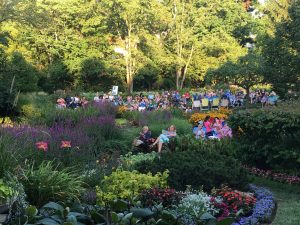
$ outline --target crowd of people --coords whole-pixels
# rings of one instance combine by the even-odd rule
[[[258,89],[254,91],[251,91],[249,95],[251,105],[252,104],[261,103],[263,107],[267,105],[276,105],[278,100],[278,97],[274,91],[268,92],[263,89],[261,90]]]
[[[65,98],[61,98],[57,99],[56,106],[56,108],[60,109],[67,108],[75,109],[79,107],[84,107],[89,103],[87,99],[84,97],[80,98],[79,96],[70,97],[72,96],[68,96]]]
[[[181,94],[177,91],[164,91],[161,93],[151,93],[145,94],[141,93],[134,96],[130,95],[123,97],[120,95],[115,96],[107,94],[101,95],[97,92],[93,99],[93,101],[98,103],[109,102],[117,106],[126,106],[128,111],[149,111],[161,109],[166,109],[176,107],[190,113],[195,106],[194,102],[199,102],[200,106],[204,101],[208,104],[207,109],[212,108],[212,105],[215,104],[215,100],[217,100],[217,106],[230,107],[239,107],[244,105],[245,101],[245,94],[243,91],[239,90],[234,93],[229,90],[223,91],[222,89],[217,91],[203,92],[193,92],[195,93],[188,92]],[[258,90],[250,92],[250,104],[259,103],[263,106],[268,105],[274,105],[278,102],[278,97],[273,91],[269,93],[264,90]],[[74,96],[74,97],[67,96],[66,98],[59,98],[57,101],[57,108],[70,108],[75,109],[82,106],[83,107],[89,103],[85,97]]]

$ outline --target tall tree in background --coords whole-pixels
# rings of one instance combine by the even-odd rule
[[[280,23],[276,25],[275,36],[269,36],[265,39],[263,47],[263,55],[266,61],[267,69],[265,75],[265,80],[273,85],[277,92],[283,96],[289,91],[300,91],[300,42],[299,44],[300,36],[300,1],[293,1],[288,11],[289,14],[288,18],[286,18]]]
[[[215,83],[221,83],[229,85],[234,84],[232,85],[237,85],[245,89],[248,97],[249,97],[250,89],[252,86],[263,83],[264,63],[263,58],[256,52],[249,51],[248,55],[241,57],[235,62],[229,61],[224,64],[217,69],[213,69],[209,70],[206,78],[208,82]]]
[[[112,34],[112,41],[115,46],[115,51],[123,55],[124,56],[126,71],[126,77],[127,91],[132,94],[133,88],[133,80],[138,70],[143,63],[144,59],[144,55],[141,50],[140,52],[139,45],[141,38],[146,38],[146,34],[150,32],[149,31],[155,13],[154,10],[159,4],[159,2],[154,0],[106,0],[100,2],[101,7],[107,12],[106,17],[106,24],[108,29],[108,32]]]
[[[182,89],[184,84],[189,66],[195,53],[196,43],[197,40],[195,34],[195,17],[197,13],[197,9],[195,6],[195,1],[177,0],[172,0],[171,3],[172,23],[171,24],[171,35],[172,35],[170,39],[173,43],[171,45],[174,51],[176,60],[175,68],[176,74],[176,89]]]

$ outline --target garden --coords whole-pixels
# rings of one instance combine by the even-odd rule
[[[275,108],[221,110],[215,111],[186,113],[175,108],[148,112],[129,111],[110,103],[101,103],[91,102],[86,108],[70,109],[56,109],[51,100],[54,96],[43,96],[33,97],[31,103],[23,106],[23,114],[15,121],[5,120],[0,129],[0,175],[1,211],[4,224],[74,224],[163,224],[244,225],[267,224],[272,222],[281,208],[280,201],[272,190],[281,185],[292,190],[295,195],[295,207],[299,207],[299,161],[300,157],[299,148],[300,121],[299,106],[298,102],[286,103],[294,105],[287,110],[284,102]],[[198,140],[192,133],[192,126],[207,115],[226,118],[233,132],[233,138]],[[177,137],[168,145],[164,145],[161,154],[155,148],[145,152],[133,145],[133,141],[145,125],[149,126],[153,136],[158,137],[171,123],[176,127]],[[296,225],[299,212],[297,209],[295,213],[287,224]]]
[[[0,225],[268,225],[300,225],[300,24],[300,1],[295,0],[0,0]]]

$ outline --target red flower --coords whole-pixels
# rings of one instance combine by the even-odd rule
[[[71,146],[71,141],[61,141],[61,145],[60,148],[70,148]]]
[[[43,141],[35,143],[36,146],[38,150],[41,150],[45,152],[48,150],[48,143]]]

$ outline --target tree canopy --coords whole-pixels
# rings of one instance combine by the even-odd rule
[[[166,88],[181,89],[187,87],[196,87],[223,82],[230,84],[237,84],[247,89],[255,84],[269,83],[282,93],[291,90],[299,91],[299,1],[289,0],[268,1],[262,5],[256,1],[206,0],[44,0],[0,0],[0,47],[9,60],[8,70],[2,74],[13,74],[25,87],[15,85],[16,91],[26,92],[40,90],[51,92],[60,89],[109,90],[112,85],[119,85],[121,90],[132,92],[133,90]],[[256,44],[249,54],[249,44]],[[18,65],[23,69],[17,69]]]

